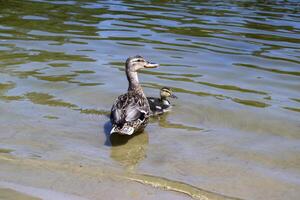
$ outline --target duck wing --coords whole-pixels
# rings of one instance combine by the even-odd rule
[[[111,110],[111,116],[110,116],[113,126],[117,126],[121,128],[126,124],[131,125],[135,124],[136,127],[138,123],[142,123],[145,119],[148,114],[149,116],[149,112],[145,103],[144,102],[146,101],[137,94],[127,93],[118,97],[116,101]]]
[[[139,104],[135,102],[131,102],[133,103],[130,103],[127,107],[125,111],[125,121],[127,122],[131,122],[139,119],[139,120],[143,121],[145,117],[146,112],[147,113],[143,108],[138,105]]]
[[[152,97],[147,97],[147,101],[148,100],[151,112],[151,116],[155,115],[159,115],[164,113],[164,108],[165,108],[162,101],[158,98]]]
[[[159,99],[154,97],[147,97],[147,98],[150,108],[151,111],[154,112],[156,108],[154,107],[159,104]]]

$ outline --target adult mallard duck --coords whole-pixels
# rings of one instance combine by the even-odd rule
[[[158,64],[148,62],[141,56],[136,56],[130,57],[126,60],[126,65],[125,69],[129,85],[127,93],[119,96],[116,100],[112,107],[110,117],[112,125],[111,134],[116,133],[123,135],[132,135],[133,133],[143,131],[148,123],[148,119],[150,115],[150,106],[141,86],[140,86],[138,78],[137,71],[144,68],[154,68],[158,67]]]
[[[173,98],[177,98],[172,92],[170,88],[166,87],[162,87],[160,91],[160,98],[151,97],[147,97],[150,107],[151,111],[150,115],[155,116],[155,115],[159,115],[164,113],[170,111],[170,110],[172,106],[169,100],[168,99],[169,97]]]

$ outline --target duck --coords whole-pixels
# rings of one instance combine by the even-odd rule
[[[172,91],[169,87],[162,87],[160,91],[160,96],[159,98],[153,97],[147,97],[148,102],[150,106],[150,111],[151,109],[150,115],[153,116],[161,115],[162,114],[170,111],[172,106],[169,100],[168,99],[169,97],[173,98],[177,98],[178,97],[174,95]]]
[[[110,134],[116,133],[122,135],[131,135],[138,132],[142,132],[148,124],[151,111],[149,103],[139,82],[138,75],[138,71],[142,69],[155,68],[159,66],[158,64],[149,62],[140,55],[136,55],[128,58],[125,65],[125,70],[128,82],[129,83],[127,93],[120,95],[115,101],[111,109],[110,120],[111,120],[112,128]]]

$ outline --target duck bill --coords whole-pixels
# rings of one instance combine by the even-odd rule
[[[173,93],[170,97],[175,99],[179,98],[175,95]]]
[[[156,63],[152,63],[148,62],[147,65],[146,63],[144,67],[147,68],[155,68],[159,66],[160,65]]]

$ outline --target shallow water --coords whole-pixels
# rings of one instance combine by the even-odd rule
[[[206,199],[298,199],[300,193],[300,7],[298,1],[189,1],[185,2],[177,1],[48,1],[44,0],[24,1],[0,1],[0,180],[10,185],[0,191],[20,191],[21,187],[36,188],[29,191],[54,191],[82,198],[97,199],[104,197],[111,199]],[[127,81],[123,71],[126,57],[141,54],[150,61],[160,63],[160,68],[140,71],[139,78],[148,96],[157,96],[161,87],[170,86],[180,99],[172,100],[174,105],[172,113],[152,119],[145,132],[129,139],[108,137],[110,125],[107,115],[115,98],[127,90]],[[41,198],[29,192],[35,198]]]

